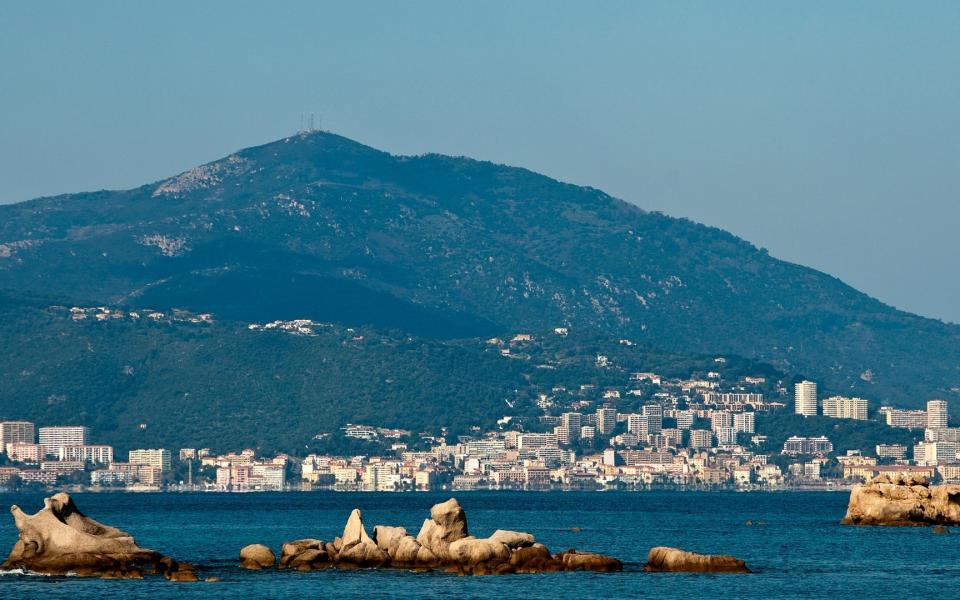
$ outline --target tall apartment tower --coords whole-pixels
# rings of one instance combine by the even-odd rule
[[[817,386],[815,382],[805,380],[795,384],[795,413],[805,416],[817,416]]]
[[[616,427],[617,413],[616,409],[608,407],[598,408],[596,412],[596,423],[597,431],[603,435],[608,435],[613,433]]]
[[[948,427],[948,405],[946,401],[942,400],[932,400],[927,403],[927,429],[944,429]]]
[[[561,414],[561,426],[568,428],[569,434],[571,439],[575,439],[579,437],[580,430],[584,423],[583,415],[578,412],[569,412]]]
[[[7,421],[5,422],[0,422],[0,453],[5,453],[7,444],[21,443],[32,444],[35,442],[35,428],[34,423],[25,421]]]

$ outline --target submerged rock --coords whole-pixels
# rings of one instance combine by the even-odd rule
[[[436,568],[463,574],[486,574],[531,573],[584,570],[605,572],[622,570],[622,564],[616,559],[602,555],[571,550],[554,556],[529,533],[497,529],[488,539],[469,536],[466,515],[455,498],[431,507],[431,518],[425,520],[415,539],[405,528],[379,525],[373,529],[373,537],[368,536],[359,509],[351,512],[342,536],[329,543],[311,539],[289,542],[283,545],[279,567],[306,570],[328,568],[384,567],[423,570]]]
[[[656,572],[702,572],[751,573],[744,561],[728,555],[704,555],[668,547],[654,547],[649,553],[645,570]]]
[[[89,518],[78,509],[68,494],[60,493],[44,499],[44,508],[33,515],[25,514],[16,504],[10,508],[20,536],[1,568],[7,569],[21,568],[44,574],[64,574],[71,573],[81,576],[96,576],[108,578],[142,578],[144,572],[161,574],[174,581],[197,581],[191,566],[177,561],[152,550],[141,548],[128,533]]]
[[[855,486],[851,491],[847,512],[841,523],[849,525],[876,525],[899,526],[924,525],[960,525],[960,485],[947,485],[931,486],[923,477],[905,476],[888,477],[881,475],[867,483]]]

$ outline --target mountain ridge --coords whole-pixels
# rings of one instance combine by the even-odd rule
[[[394,156],[334,134],[316,132],[248,148],[155,183],[126,190],[64,195],[0,207],[0,287],[114,304],[187,308],[242,320],[303,317],[395,328],[435,337],[470,337],[509,330],[571,324],[636,338],[671,351],[732,352],[822,380],[828,388],[912,406],[936,395],[950,400],[960,392],[960,326],[899,311],[820,271],[773,258],[764,250],[721,229],[643,209],[589,187],[564,183],[525,169],[442,155]]]

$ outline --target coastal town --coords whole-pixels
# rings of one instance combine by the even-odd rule
[[[337,431],[317,433],[314,442],[337,438],[365,451],[261,455],[251,448],[217,452],[210,448],[136,448],[119,457],[113,447],[91,440],[91,429],[82,425],[43,425],[21,420],[0,421],[0,489],[21,489],[25,487],[144,491],[267,491],[323,489],[356,491],[499,490],[638,490],[655,488],[704,489],[843,489],[881,474],[921,476],[931,480],[960,481],[960,428],[949,427],[948,402],[930,399],[925,410],[905,410],[882,405],[873,410],[868,399],[833,395],[820,398],[816,382],[803,380],[788,386],[749,376],[729,382],[713,371],[701,378],[670,379],[651,372],[633,372],[624,386],[596,389],[589,384],[573,390],[558,387],[539,397],[537,421],[504,415],[493,430],[453,436],[422,433],[370,424],[346,424]],[[780,415],[851,422],[873,422],[898,440],[907,432],[914,443],[893,443],[883,438],[867,447],[837,449],[829,435],[791,435],[774,446],[757,422]],[[497,339],[488,342],[507,357],[511,346],[527,341],[522,333],[508,342]],[[596,356],[597,367],[603,367],[607,357]]]

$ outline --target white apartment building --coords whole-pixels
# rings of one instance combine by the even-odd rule
[[[129,451],[128,458],[128,462],[132,464],[153,466],[161,469],[161,472],[167,472],[171,470],[171,452],[166,449],[137,449]]]
[[[953,463],[957,462],[958,451],[960,451],[960,445],[953,442],[920,442],[914,446],[914,460],[918,466],[935,466],[941,463]]]
[[[570,445],[577,439],[572,430],[568,427],[563,425],[559,425],[554,428],[554,433],[556,436],[559,444]],[[579,430],[575,433],[579,435]]]
[[[690,448],[709,448],[713,446],[713,432],[709,430],[697,429],[691,429],[689,432],[690,435],[688,444]]]
[[[823,411],[823,415],[834,418],[861,420],[868,420],[868,401],[864,399],[856,397],[851,398],[840,396],[833,396],[822,400]]]
[[[924,441],[933,441],[931,442],[945,441],[949,442],[960,443],[960,428],[944,428],[940,429],[926,429],[924,433]]]
[[[925,428],[927,424],[927,415],[926,411],[918,410],[909,410],[889,409],[886,413],[886,421],[888,426],[904,428]]]
[[[604,407],[596,410],[596,424],[598,432],[602,435],[609,435],[613,433],[616,427],[617,419],[617,412],[615,408]]]
[[[907,447],[899,444],[882,444],[876,446],[875,450],[878,458],[884,458],[888,457],[897,460],[902,460],[906,459]]]
[[[733,422],[733,428],[738,433],[755,433],[755,413],[752,412],[734,413]]]
[[[817,383],[806,380],[795,384],[795,413],[805,416],[817,416]]]
[[[582,414],[578,412],[569,412],[561,414],[561,425],[568,428],[572,436],[574,437],[578,436],[582,426],[586,424]]]
[[[652,435],[660,433],[662,431],[663,419],[663,409],[661,405],[657,404],[647,404],[642,407],[642,415],[646,417],[648,434]]]
[[[518,449],[533,450],[545,446],[557,446],[558,442],[556,434],[549,433],[526,433],[518,436]]]
[[[48,426],[39,428],[39,442],[46,450],[49,455],[56,455],[60,454],[60,449],[65,446],[84,446],[88,445],[89,428],[84,426]]]
[[[715,410],[710,412],[711,428],[715,433],[721,428],[732,428],[734,425],[734,413],[727,411],[721,411]]]
[[[809,454],[812,455],[825,455],[833,452],[833,446],[829,439],[823,436],[817,437],[804,437],[794,436],[787,439],[784,443],[782,454],[787,455]]]
[[[943,429],[948,427],[948,403],[943,400],[932,400],[927,403],[927,418],[926,429]]]
[[[647,416],[642,414],[629,414],[627,417],[627,430],[632,433],[636,434],[638,438],[645,439],[649,432]]]
[[[58,448],[59,461],[76,461],[87,462],[95,464],[109,464],[113,462],[113,447],[105,445],[63,445]],[[48,453],[50,448],[44,446]]]
[[[737,431],[732,427],[719,427],[714,430],[717,436],[718,441],[718,445],[723,446],[732,445],[736,444],[737,438]]]

